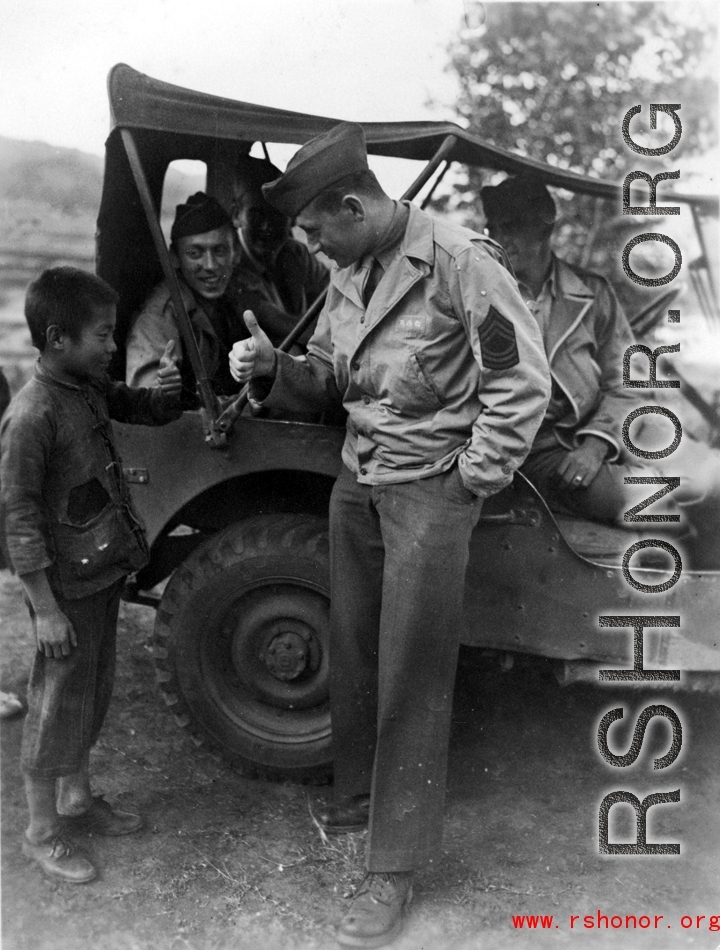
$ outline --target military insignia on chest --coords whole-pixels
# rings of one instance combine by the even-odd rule
[[[426,314],[419,313],[417,314],[403,315],[398,317],[395,324],[395,328],[397,333],[404,337],[422,337],[426,335],[427,318]]]
[[[486,318],[478,330],[478,335],[483,365],[490,370],[507,370],[518,364],[519,357],[514,326],[510,320],[505,317],[491,305]]]

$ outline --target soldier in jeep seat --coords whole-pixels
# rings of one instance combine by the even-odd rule
[[[248,335],[242,319],[238,319],[227,288],[238,257],[238,242],[231,217],[214,198],[199,192],[177,207],[171,234],[170,257],[178,272],[180,289],[211,384],[218,395],[234,395],[240,389],[229,373],[226,354],[236,340]],[[146,387],[154,383],[167,342],[174,341],[174,351],[182,376],[181,406],[186,410],[199,407],[195,374],[183,346],[168,283],[164,280],[151,293],[132,322],[126,345],[126,383],[133,387]]]
[[[267,160],[243,156],[237,164],[233,190],[232,220],[238,231],[240,245],[239,255],[228,291],[238,314],[250,309],[275,346],[280,344],[314,300],[328,286],[329,270],[309,253],[305,244],[293,238],[291,232],[291,220],[265,200],[260,187],[280,177],[281,171]],[[315,321],[306,330],[293,353],[303,352],[315,326]]]
[[[552,392],[548,409],[529,455],[521,469],[554,509],[602,521],[622,523],[622,515],[632,504],[623,476],[656,473],[639,467],[622,445],[621,424],[636,403],[635,393],[622,386],[623,353],[635,342],[627,319],[609,282],[603,277],[568,264],[553,253],[550,245],[556,217],[555,203],[544,183],[531,176],[509,177],[496,186],[482,187],[481,196],[489,235],[503,245],[514,269],[523,298],[540,326],[552,374]]]

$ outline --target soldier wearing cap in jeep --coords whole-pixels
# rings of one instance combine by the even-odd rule
[[[234,341],[247,333],[226,292],[238,255],[237,238],[230,216],[214,198],[199,192],[177,207],[171,231],[170,257],[178,271],[180,288],[204,364],[214,389],[219,395],[232,395],[239,390],[229,372],[225,354]],[[184,349],[168,284],[164,280],[151,293],[132,322],[126,345],[126,381],[129,386],[142,388],[154,384],[162,356],[171,340],[182,377],[181,405],[187,410],[199,407],[195,375]]]
[[[623,476],[646,474],[623,448],[620,426],[637,401],[634,393],[622,385],[623,353],[635,342],[630,325],[607,279],[569,264],[555,255],[550,245],[556,217],[555,203],[544,183],[532,176],[517,176],[480,190],[489,235],[502,244],[516,273],[521,291],[542,332],[552,374],[552,393],[548,409],[531,451],[521,471],[534,483],[553,509],[620,524],[624,512],[633,503]]]
[[[441,840],[450,720],[470,536],[478,520],[483,499],[508,485],[530,448],[549,396],[549,377],[540,334],[509,272],[494,258],[490,243],[479,234],[436,220],[413,205],[390,200],[369,170],[362,126],[344,123],[311,140],[292,158],[284,175],[263,189],[266,199],[305,231],[311,253],[322,251],[334,261],[327,301],[304,358],[275,351],[249,310],[245,315],[252,338],[236,343],[230,356],[231,371],[239,382],[251,381],[251,397],[265,406],[291,405],[312,410],[339,396],[348,413],[342,470],[334,486],[330,507],[331,596],[330,696],[334,746],[335,800],[319,817],[327,833],[354,830],[369,822],[365,877],[339,927],[338,941],[352,947],[380,947],[400,932],[411,893],[412,871],[438,854]]]
[[[237,162],[233,188],[232,220],[238,231],[240,245],[238,260],[231,279],[228,292],[238,313],[250,308],[275,346],[279,345],[303,315],[310,305],[327,286],[329,275],[328,269],[309,253],[305,244],[292,237],[290,219],[281,211],[269,205],[262,194],[262,186],[281,176],[280,170],[267,160],[244,156]],[[315,326],[315,320],[300,338],[298,352],[303,352]]]

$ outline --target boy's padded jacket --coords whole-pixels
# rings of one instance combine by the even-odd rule
[[[39,363],[34,376],[16,396],[3,418],[0,439],[1,450],[0,477],[3,524],[8,553],[18,575],[46,569],[53,592],[66,599],[77,599],[102,589],[147,562],[147,547],[142,526],[133,508],[115,445],[110,420],[149,425],[165,424],[181,414],[177,401],[166,398],[159,389],[132,389],[108,378],[76,386],[58,380]]]

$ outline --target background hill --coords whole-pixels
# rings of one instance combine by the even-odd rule
[[[72,216],[90,215],[95,219],[100,201],[103,173],[103,157],[78,150],[53,146],[41,141],[23,141],[0,136],[0,202],[29,202]],[[203,182],[198,178],[171,169],[168,176],[163,210],[173,211],[175,205],[186,198],[191,189],[203,188]]]
[[[40,141],[21,141],[0,136],[0,293],[9,287],[25,286],[41,268],[65,263],[93,268],[95,224],[101,196],[103,173],[103,157],[73,149],[56,147]],[[193,192],[204,187],[203,179],[171,168],[168,174],[162,213],[172,215],[175,206]]]
[[[102,184],[103,160],[100,156],[93,155],[73,149],[55,147],[43,142],[28,142],[0,137],[0,198],[4,202],[32,202],[71,215],[95,214],[99,205]]]
[[[44,268],[66,264],[94,270],[94,237],[102,187],[104,161],[102,157],[73,149],[57,147],[40,141],[23,141],[0,136],[0,367],[4,367],[15,391],[30,372],[34,357],[23,315],[23,298],[27,286]],[[172,215],[176,204],[186,199],[188,195],[204,187],[203,179],[171,168],[167,177],[163,208],[164,215]]]

